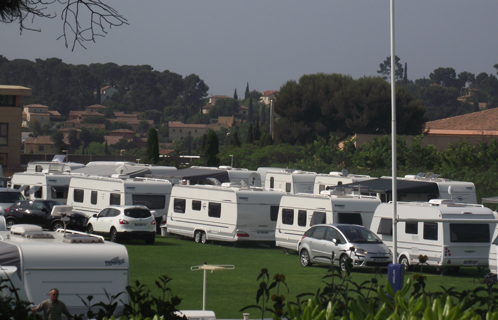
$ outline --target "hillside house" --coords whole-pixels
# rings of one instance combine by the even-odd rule
[[[24,106],[23,111],[22,118],[22,127],[29,128],[29,123],[35,120],[39,122],[41,126],[47,124],[51,119],[51,114],[48,110],[48,106],[37,104],[33,104]]]
[[[279,91],[272,90],[268,90],[264,92],[263,91],[261,98],[260,97],[260,102],[261,102],[268,106],[269,105],[270,105],[272,99],[275,99],[278,92]]]
[[[190,134],[192,138],[198,137],[203,135],[207,133],[207,124],[185,124],[181,122],[175,121],[168,122],[169,132],[169,138],[174,141],[176,140],[180,140],[187,137]]]

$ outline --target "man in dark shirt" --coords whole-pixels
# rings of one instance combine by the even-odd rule
[[[64,303],[58,300],[59,293],[58,289],[54,288],[50,290],[49,296],[50,294],[50,299],[43,301],[36,307],[32,309],[32,312],[39,312],[44,311],[44,320],[61,320],[63,312],[66,315],[68,319],[71,319],[72,317]]]

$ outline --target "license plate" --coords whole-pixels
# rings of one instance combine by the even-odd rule
[[[144,226],[147,224],[143,223],[135,223],[135,226],[138,226],[136,227],[140,226]]]
[[[478,261],[476,260],[464,260],[463,264],[466,265],[477,265],[478,263]]]
[[[374,258],[374,262],[383,262],[387,260],[387,258]]]
[[[257,231],[257,234],[268,234],[268,231]]]

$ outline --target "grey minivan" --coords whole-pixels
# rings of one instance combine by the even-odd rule
[[[0,188],[0,215],[3,215],[6,209],[12,206],[16,201],[21,200],[25,200],[24,195],[23,197],[22,193],[15,189],[9,188]]]
[[[380,267],[385,268],[393,261],[391,250],[371,231],[363,226],[350,224],[319,224],[312,227],[306,231],[299,244],[299,251],[300,261],[302,266],[309,266],[313,263],[338,265],[344,271],[346,271],[346,262],[348,257],[352,259],[353,268],[357,267],[368,268]]]

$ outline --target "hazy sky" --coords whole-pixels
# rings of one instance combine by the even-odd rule
[[[111,29],[105,38],[98,38],[96,43],[86,43],[87,50],[77,47],[73,52],[64,46],[64,41],[55,39],[63,33],[60,17],[52,20],[36,19],[35,25],[41,27],[42,33],[25,31],[20,36],[18,24],[0,24],[0,54],[11,60],[57,57],[70,64],[82,64],[114,62],[119,65],[149,65],[159,71],[169,70],[182,75],[197,74],[210,87],[209,94],[232,96],[235,88],[241,98],[248,82],[251,90],[278,90],[286,81],[299,79],[302,75],[321,72],[348,74],[355,78],[378,75],[379,64],[390,54],[390,2],[374,0],[311,1],[283,0],[172,0],[111,0],[106,2],[127,18],[130,25]],[[492,65],[498,63],[498,1],[426,0],[395,1],[395,49],[403,64],[408,62],[408,78],[412,80],[427,77],[437,67],[453,67],[457,73],[466,71],[477,74],[482,72],[497,74]]]

